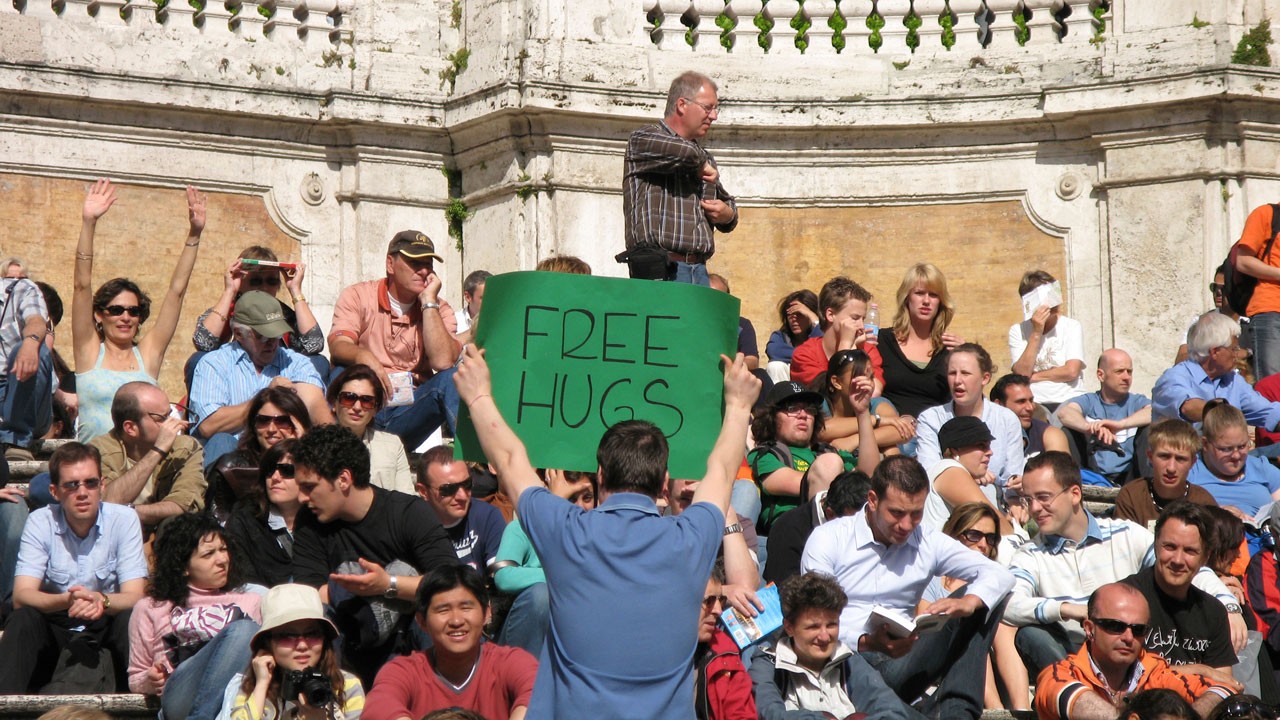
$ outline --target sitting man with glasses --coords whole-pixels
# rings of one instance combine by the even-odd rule
[[[325,396],[325,382],[313,364],[304,356],[283,346],[281,339],[290,329],[279,302],[269,294],[259,291],[251,291],[240,296],[231,318],[234,340],[202,358],[197,365],[190,393],[191,412],[195,415],[195,433],[205,439],[205,463],[210,463],[236,447],[236,434],[245,429],[250,402],[257,392],[270,386],[292,387],[306,406],[313,424],[326,424],[334,421]]]
[[[1146,599],[1133,587],[1118,582],[1100,586],[1090,595],[1083,623],[1085,642],[1079,650],[1042,671],[1036,681],[1035,710],[1040,720],[1078,720],[1122,717],[1121,710],[1127,698],[1144,690],[1163,688],[1175,692],[1192,705],[1203,718],[1233,692],[1232,688],[1201,675],[1172,668],[1164,658],[1143,649],[1143,639],[1148,631],[1149,608]]]
[[[151,530],[166,518],[203,509],[206,486],[203,470],[203,451],[198,442],[183,433],[188,426],[187,422],[171,414],[169,401],[164,391],[156,385],[139,381],[124,384],[115,394],[111,409],[113,427],[110,432],[92,439],[89,443],[101,453],[104,502],[133,506],[144,528]]]
[[[437,446],[424,453],[419,460],[419,481],[416,485],[417,492],[431,506],[450,539],[460,562],[475,568],[487,577],[494,562],[506,527],[506,522],[500,510],[486,502],[472,497],[472,478],[467,463],[454,459],[452,447]]]
[[[711,286],[705,263],[715,251],[714,231],[733,232],[739,219],[735,200],[721,185],[716,161],[701,144],[720,110],[716,83],[704,74],[688,71],[676,77],[669,88],[663,119],[658,124],[644,126],[631,134],[626,152],[623,181],[625,244],[629,252],[640,246],[655,246],[667,256],[653,266],[667,270],[659,276],[637,272],[638,264],[632,263],[632,277],[669,280]]]
[[[340,630],[343,656],[368,688],[379,668],[403,646],[415,644],[409,633],[416,590],[424,574],[438,567],[458,564],[456,553],[435,514],[421,498],[377,487],[370,483],[369,451],[349,429],[332,424],[313,428],[300,439],[292,452],[299,502],[311,511],[299,514],[294,534],[293,557],[295,582],[318,588],[323,601],[333,609],[330,615]]]
[[[1154,563],[1153,534],[1144,527],[1131,521],[1093,516],[1083,505],[1080,468],[1067,453],[1048,451],[1028,461],[1023,477],[1022,494],[1011,497],[1010,502],[1024,505],[1041,532],[1032,542],[1022,545],[1010,561],[1015,583],[1003,621],[1019,628],[1015,641],[1018,651],[1033,674],[1074,653],[1086,635],[1082,623],[1087,617],[1086,599],[1094,588],[1123,579]],[[1233,648],[1240,649],[1246,640],[1246,628],[1235,597],[1207,566],[1195,573],[1194,585],[1216,597],[1228,610]]]
[[[58,503],[32,512],[24,529],[14,584],[14,612],[9,616],[0,641],[0,694],[20,694],[50,686],[53,693],[127,692],[129,610],[144,594],[147,570],[138,515],[129,507],[103,502],[100,457],[97,448],[71,441],[56,450],[49,461],[52,491]],[[102,650],[110,652],[114,676],[107,675]]]
[[[1152,391],[1153,419],[1177,418],[1196,423],[1201,422],[1206,402],[1218,398],[1223,399],[1243,412],[1249,425],[1267,430],[1276,430],[1280,423],[1280,402],[1271,401],[1256,391],[1235,368],[1246,351],[1240,345],[1241,328],[1237,321],[1215,310],[1202,315],[1188,332],[1188,359],[1167,370],[1157,379]]]

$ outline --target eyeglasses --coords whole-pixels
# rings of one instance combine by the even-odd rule
[[[293,429],[293,423],[292,417],[288,415],[273,415],[257,414],[254,419],[254,425],[256,429],[265,429],[273,424],[278,428],[283,429]]]
[[[58,485],[63,491],[72,492],[78,491],[82,486],[88,490],[93,490],[97,489],[101,486],[102,482],[101,478],[89,478],[81,480],[64,482]]]
[[[374,395],[365,395],[347,391],[338,392],[337,398],[340,405],[350,408],[355,406],[357,402],[367,408],[371,408],[375,407],[377,400]]]
[[[708,115],[714,114],[718,114],[720,108],[719,104],[712,105],[708,105],[694,99],[685,97],[685,100],[698,106]]]
[[[282,643],[295,644],[304,639],[310,642],[315,642],[324,640],[326,634],[323,629],[317,628],[315,629],[298,632],[274,632],[270,635],[272,639]]]
[[[452,497],[460,490],[465,490],[468,494],[472,492],[473,483],[473,479],[468,479],[460,482],[444,484],[435,489],[442,497],[447,498]]]
[[[1033,503],[1037,503],[1042,507],[1046,508],[1061,495],[1066,492],[1069,488],[1065,488],[1054,494],[1042,493],[1034,495],[1014,494],[1007,496],[1007,500],[1011,503],[1024,507],[1030,508]]]
[[[142,312],[142,307],[135,305],[131,306],[115,305],[109,305],[104,308],[105,314],[110,317],[117,317],[127,313],[131,317],[137,318],[141,316]]]
[[[267,475],[277,474],[284,479],[294,479],[296,472],[296,466],[292,463],[277,463]]]
[[[702,604],[705,609],[711,611],[717,604],[722,608],[728,607],[728,599],[726,595],[720,594],[722,595],[710,595],[703,598]]]
[[[1224,293],[1225,289],[1223,284],[1217,283],[1210,283],[1209,287],[1211,294],[1220,294]]]
[[[278,274],[263,276],[251,276],[247,278],[249,286],[255,288],[264,286],[277,287],[281,286],[281,280]]]
[[[777,412],[792,416],[797,416],[803,414],[812,417],[816,416],[815,410],[811,405],[803,403],[794,403],[779,408]]]
[[[1135,638],[1145,638],[1148,630],[1148,625],[1140,623],[1136,624],[1132,624],[1113,619],[1101,618],[1089,618],[1098,627],[1109,634],[1118,636],[1123,634],[1127,629],[1131,632]]]
[[[998,545],[1001,537],[996,533],[983,533],[975,529],[971,528],[960,533],[960,539],[969,544],[975,544],[984,539],[990,547],[994,547]]]

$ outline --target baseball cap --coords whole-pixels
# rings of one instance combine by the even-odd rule
[[[436,260],[443,261],[442,257],[436,253],[433,241],[425,234],[419,231],[411,230],[405,230],[396,234],[388,245],[387,255],[400,253],[406,257],[416,259],[430,258]]]
[[[938,432],[939,450],[957,449],[970,447],[993,441],[993,436],[988,427],[980,418],[971,416],[961,416],[952,418],[942,425]]]
[[[790,381],[785,381],[774,384],[770,389],[766,398],[766,404],[772,407],[778,407],[797,400],[816,405],[820,405],[824,400],[819,393],[806,389],[800,382]]]
[[[235,302],[232,318],[235,322],[250,327],[265,338],[279,338],[293,330],[285,320],[282,307],[276,298],[262,291],[249,291],[240,296]]]

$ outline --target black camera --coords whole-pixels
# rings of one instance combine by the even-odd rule
[[[322,672],[314,668],[310,668],[303,670],[284,671],[281,683],[281,698],[287,701],[295,701],[300,693],[308,704],[312,706],[322,707],[334,701],[335,696],[331,682]]]

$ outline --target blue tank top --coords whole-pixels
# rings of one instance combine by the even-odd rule
[[[115,393],[123,385],[129,382],[140,381],[155,385],[157,381],[146,372],[142,356],[135,345],[133,351],[139,370],[119,371],[102,368],[102,363],[105,356],[105,344],[100,344],[99,354],[93,369],[76,375],[76,388],[79,404],[79,414],[77,440],[85,442],[110,431],[113,427],[110,410]]]

